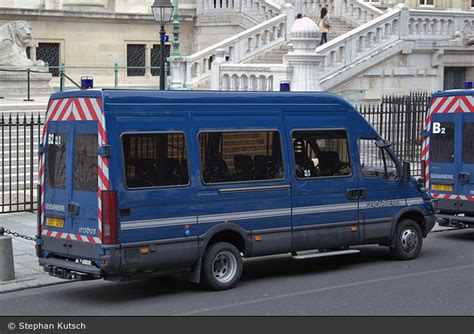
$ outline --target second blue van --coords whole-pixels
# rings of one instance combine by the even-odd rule
[[[325,93],[237,93],[190,91],[84,90],[52,94],[49,104],[40,155],[40,203],[37,246],[40,265],[52,275],[64,278],[123,280],[151,276],[180,275],[215,290],[229,289],[236,285],[241,276],[244,258],[284,253],[290,253],[296,259],[354,253],[359,251],[350,247],[365,244],[377,244],[388,247],[396,258],[404,260],[414,259],[420,253],[423,239],[433,227],[434,219],[430,198],[410,175],[410,165],[398,160],[390,147],[352,106],[337,96]]]

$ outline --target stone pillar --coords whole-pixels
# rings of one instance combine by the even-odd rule
[[[304,18],[295,21],[290,32],[293,49],[285,57],[285,61],[293,68],[293,72],[291,82],[291,91],[320,91],[321,89],[319,82],[319,64],[323,61],[325,56],[316,54],[316,48],[319,44],[320,38],[320,32],[315,22],[305,16]]]
[[[36,42],[32,42],[30,46],[30,58],[32,61],[36,61],[37,60],[36,58],[38,43]]]
[[[13,249],[12,245],[12,241],[11,237],[0,235],[0,280],[1,282],[15,279],[14,268]]]
[[[225,49],[217,49],[215,54],[215,58],[212,63],[211,68],[211,90],[220,90],[220,65],[225,62]]]
[[[178,90],[183,89],[184,85],[185,77],[185,63],[182,57],[170,57],[170,66],[171,82],[170,89],[173,90]]]
[[[287,41],[289,40],[290,30],[293,24],[296,15],[294,6],[291,4],[290,0],[285,0],[285,4],[281,7],[281,14],[287,14],[286,31],[285,35]]]
[[[145,77],[149,77],[153,76],[151,74],[151,49],[153,48],[153,44],[146,44],[145,49],[145,68],[146,66],[145,73]]]
[[[409,21],[410,11],[408,7],[404,4],[404,0],[401,4],[399,0],[399,3],[396,7],[401,9],[401,13],[400,14],[401,16],[399,24],[399,30],[400,38],[405,40],[408,36],[409,32]]]

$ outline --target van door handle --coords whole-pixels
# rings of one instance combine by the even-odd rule
[[[129,216],[131,213],[131,209],[129,208],[123,208],[119,209],[119,215],[122,216]]]
[[[359,188],[358,191],[358,198],[361,199],[365,199],[367,195],[367,189],[365,188]]]
[[[68,211],[71,215],[75,216],[79,214],[79,209],[80,207],[78,203],[69,203],[68,206]]]
[[[347,189],[346,194],[347,198],[353,200],[358,199],[359,195],[359,189]]]
[[[460,172],[458,175],[458,180],[461,182],[469,182],[470,178],[470,173],[468,172]]]

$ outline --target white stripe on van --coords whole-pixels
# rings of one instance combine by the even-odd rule
[[[217,222],[267,218],[288,216],[292,215],[302,215],[318,213],[345,211],[361,209],[374,209],[386,207],[413,205],[423,203],[423,199],[419,198],[409,198],[403,199],[387,200],[387,205],[376,206],[367,204],[369,202],[351,203],[342,203],[325,205],[288,208],[272,209],[267,210],[251,211],[196,216],[174,217],[157,219],[130,221],[121,221],[121,230],[125,230],[147,228],[171,226],[190,224],[197,224]],[[373,201],[376,202],[383,202],[381,201]]]
[[[321,205],[317,206],[295,207],[293,209],[293,215],[301,215],[314,213],[331,212],[338,211],[357,210],[359,204],[355,203],[342,203],[340,204]]]

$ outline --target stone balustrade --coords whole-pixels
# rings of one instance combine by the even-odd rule
[[[274,17],[280,14],[281,6],[271,0],[197,0],[197,15],[218,15],[219,13],[232,12],[244,13],[261,22]]]
[[[410,38],[435,39],[437,40],[452,37],[456,31],[461,31],[464,26],[474,27],[474,13],[450,11],[435,11],[437,12],[426,10],[410,10],[410,15],[408,21],[408,29],[407,33]]]
[[[335,5],[334,0],[295,0],[295,7],[297,13],[301,13],[306,16],[313,17],[317,17],[320,13],[321,8],[326,7],[328,10],[330,16],[335,15]],[[341,1],[337,0],[335,1]]]
[[[326,56],[320,66],[320,78],[323,79],[344,68],[395,42],[400,39],[400,31],[401,9],[394,9],[371,21],[317,48],[315,53]]]
[[[211,63],[215,57],[216,50],[223,49],[225,53],[225,59],[232,63],[239,63],[257,54],[284,42],[286,37],[287,14],[282,14],[243,32],[222,41],[196,53],[190,56],[182,57],[178,60],[180,65],[185,67],[184,71],[178,70],[179,73],[184,73],[185,78],[181,80],[186,88],[189,88],[210,76]]]
[[[381,16],[384,12],[370,4],[361,0],[342,0],[342,7],[335,7],[335,16],[341,16],[355,24],[363,24],[377,18],[377,17]]]
[[[232,64],[224,63],[219,66],[219,74],[220,80],[213,82],[211,86],[211,90],[240,91],[278,91],[280,82],[284,80],[291,80],[291,67],[287,65],[281,64]]]

